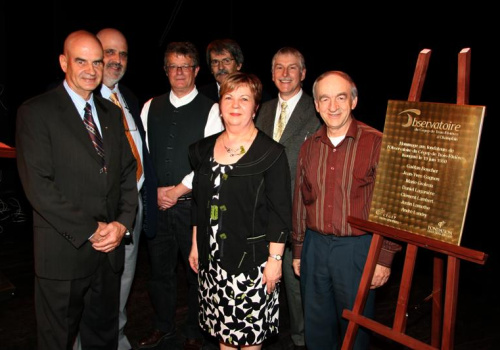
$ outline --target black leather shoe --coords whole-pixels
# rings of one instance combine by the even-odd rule
[[[183,349],[186,350],[201,350],[203,346],[203,342],[202,339],[186,339],[186,341],[184,343]]]
[[[175,330],[174,330],[170,332],[164,332],[157,329],[154,329],[151,333],[141,339],[138,343],[138,348],[141,349],[156,347],[161,342],[166,339],[169,339],[175,336]]]

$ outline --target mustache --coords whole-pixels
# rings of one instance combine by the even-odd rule
[[[215,76],[217,77],[218,76],[224,74],[229,74],[229,73],[226,69],[222,69],[218,71]]]
[[[110,62],[105,66],[108,68],[114,68],[119,69],[117,68],[122,69],[123,67],[123,65],[121,63],[115,62]]]

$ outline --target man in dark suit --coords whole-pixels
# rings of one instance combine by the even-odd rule
[[[18,168],[24,191],[33,208],[35,268],[35,305],[38,333],[38,350],[69,349],[79,330],[83,349],[116,349],[118,337],[118,316],[120,281],[124,260],[124,246],[121,240],[133,223],[137,207],[136,163],[125,134],[120,111],[114,104],[91,93],[100,85],[103,72],[103,51],[99,40],[91,33],[82,30],[71,33],[65,40],[63,54],[58,58],[65,75],[65,81],[56,88],[23,103],[18,110],[16,140]]]
[[[306,69],[304,57],[297,49],[289,47],[284,47],[275,54],[272,61],[272,79],[279,91],[278,97],[263,104],[256,118],[256,126],[277,141],[284,145],[290,168],[293,188],[299,150],[304,140],[318,129],[321,123],[316,113],[313,99],[302,90],[302,83],[306,75]],[[291,338],[296,349],[305,349],[304,330],[304,323],[300,290],[300,283],[293,271],[291,248],[288,243],[284,253],[283,274],[290,315]]]

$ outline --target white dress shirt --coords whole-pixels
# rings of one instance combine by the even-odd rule
[[[303,93],[303,89],[299,89],[301,90],[295,95],[293,97],[286,101],[281,98],[280,94],[278,94],[278,99],[279,99],[275,117],[273,131],[277,128],[278,121],[281,113],[281,107],[283,102],[287,102],[287,111],[284,123],[285,128],[287,124],[293,111],[301,97]]]

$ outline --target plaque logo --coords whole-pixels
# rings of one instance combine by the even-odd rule
[[[400,222],[396,220],[397,218],[397,214],[395,213],[388,212],[383,208],[379,208],[375,210],[375,214],[384,220],[387,221],[395,223],[399,223]]]
[[[421,114],[421,111],[418,109],[407,109],[402,111],[397,115],[406,115],[407,117],[408,118],[406,123],[402,124],[402,127],[409,127],[412,125],[413,121],[414,118],[412,114],[419,115]]]
[[[407,121],[401,126],[406,128],[411,126],[417,128],[445,131],[452,132],[457,132],[461,130],[462,125],[457,123],[450,122],[436,121],[421,120],[416,117],[421,115],[421,109],[406,109],[398,113],[398,115],[407,117]]]
[[[451,238],[453,235],[453,231],[446,228],[445,229],[446,221],[440,221],[435,225],[429,224],[427,228],[427,232],[448,238]]]

